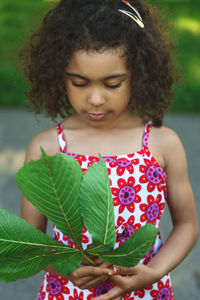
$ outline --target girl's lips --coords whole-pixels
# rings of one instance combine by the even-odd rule
[[[95,113],[88,113],[88,117],[93,120],[98,120],[96,121],[104,119],[106,115],[105,113],[93,114]]]

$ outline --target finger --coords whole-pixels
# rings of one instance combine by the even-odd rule
[[[115,274],[126,275],[133,275],[135,270],[135,267],[129,268],[122,267],[120,266],[113,266],[113,270]]]
[[[101,276],[94,279],[93,277],[93,280],[87,281],[85,281],[84,288],[85,289],[90,289],[95,287],[99,285],[105,281],[110,277],[108,276]]]
[[[119,287],[115,287],[108,292],[107,293],[97,297],[93,298],[95,300],[113,300],[123,295],[124,291],[120,288]],[[121,299],[120,297],[119,299]]]
[[[113,271],[111,269],[103,267],[103,266],[96,267],[90,266],[80,266],[78,270],[77,268],[76,275],[78,277],[92,276],[95,275],[93,276],[109,275],[113,275]]]
[[[112,266],[113,268],[113,264],[108,263],[104,262],[102,263],[97,267],[102,268],[107,268],[112,269],[112,271],[113,273],[113,269]]]
[[[112,275],[114,276],[110,276],[109,280],[119,287],[124,290],[128,288],[134,284],[133,279],[133,275],[132,277],[128,277],[119,275]]]

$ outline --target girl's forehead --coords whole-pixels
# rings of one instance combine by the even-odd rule
[[[87,77],[94,77],[98,76],[105,77],[111,73],[128,73],[126,62],[126,58],[123,49],[108,49],[101,51],[89,51],[79,50],[74,52],[71,57],[68,65],[66,68],[66,72],[75,72]]]

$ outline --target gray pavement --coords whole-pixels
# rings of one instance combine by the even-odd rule
[[[16,172],[23,163],[25,152],[29,142],[34,135],[53,124],[53,122],[42,116],[35,116],[33,113],[19,110],[0,110],[0,206],[12,213],[19,215],[20,211],[21,191],[16,187],[15,178]],[[175,130],[180,137],[185,148],[188,160],[188,166],[189,174],[197,205],[198,214],[200,217],[200,157],[200,114],[184,115],[172,114],[168,114],[163,121],[165,125]],[[200,299],[200,240],[190,254],[179,267],[172,272],[172,281],[175,300],[195,300]],[[35,300],[42,280],[43,272],[31,278],[10,283],[4,283],[0,282],[0,300]],[[161,222],[161,232],[164,240],[170,232],[171,226],[171,222],[167,208]],[[48,231],[50,235],[52,228],[49,224]]]

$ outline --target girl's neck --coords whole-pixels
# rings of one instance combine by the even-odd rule
[[[65,126],[72,129],[82,130],[86,130],[89,132],[105,132],[109,130],[114,130],[113,131],[122,129],[135,128],[142,125],[143,123],[142,118],[137,115],[133,112],[128,109],[125,112],[118,117],[114,119],[110,122],[106,122],[101,124],[100,122],[96,124],[87,123],[83,118],[76,113],[75,113],[63,121],[63,125],[65,128]]]

